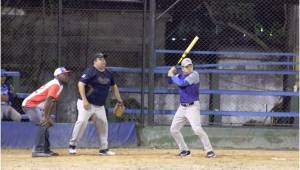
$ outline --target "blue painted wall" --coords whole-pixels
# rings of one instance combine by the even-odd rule
[[[31,148],[34,140],[36,127],[30,122],[1,122],[1,146],[4,148],[8,147],[13,148]],[[109,123],[109,134],[108,141],[110,147],[122,147],[135,146],[137,145],[137,141],[135,123],[131,122],[126,123]],[[72,134],[74,123],[58,123],[49,129],[51,147],[56,148],[67,148],[69,144],[69,140]],[[98,138],[96,134],[96,129],[93,123],[89,123],[83,136],[79,144],[79,147],[94,148],[99,146]]]

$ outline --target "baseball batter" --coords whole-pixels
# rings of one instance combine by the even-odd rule
[[[109,88],[112,87],[112,91],[114,95],[117,99],[119,104],[123,104],[117,85],[115,83],[112,73],[106,69],[106,56],[102,53],[97,53],[94,59],[93,66],[86,69],[80,79],[78,85],[80,96],[77,102],[78,117],[73,130],[72,136],[69,142],[69,154],[76,154],[76,147],[85,130],[88,123],[89,118],[93,115],[93,119],[96,126],[97,132],[99,139],[100,147],[99,154],[104,156],[109,155],[114,155],[116,154],[108,149],[108,124],[104,105],[109,92]]]
[[[180,74],[176,74],[176,67],[171,67],[168,73],[168,80],[170,84],[172,83],[176,84],[179,88],[180,100],[180,105],[173,119],[172,124],[170,130],[171,134],[175,140],[180,150],[179,156],[187,156],[191,155],[191,153],[185,142],[183,137],[180,131],[187,121],[189,122],[194,132],[200,139],[204,147],[204,149],[207,153],[208,158],[216,157],[208,137],[206,133],[201,126],[200,117],[200,113],[199,90],[199,75],[197,71],[193,71],[193,66],[192,62],[190,58],[186,58],[181,61],[182,71]]]

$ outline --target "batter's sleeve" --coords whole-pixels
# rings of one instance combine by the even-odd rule
[[[199,83],[200,79],[199,77],[199,73],[196,71],[194,71],[184,79],[191,85],[191,84],[195,84]]]
[[[173,76],[171,79],[173,83],[181,87],[188,86],[189,84],[188,80],[187,82],[186,79],[181,79],[180,80],[179,75],[175,75],[177,76]]]

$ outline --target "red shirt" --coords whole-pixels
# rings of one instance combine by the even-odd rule
[[[29,107],[37,107],[44,108],[44,105],[46,100],[49,96],[53,97],[56,101],[59,99],[59,96],[63,89],[63,85],[61,85],[57,79],[53,79],[35,91],[26,98],[24,100],[22,104],[22,106]]]

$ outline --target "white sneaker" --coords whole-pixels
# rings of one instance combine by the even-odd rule
[[[76,152],[76,146],[72,145],[70,145],[69,148],[69,154],[76,154],[77,150]]]
[[[103,149],[105,150],[100,150],[99,153],[100,155],[105,156],[111,156],[115,155],[115,152],[113,152],[108,149]]]

